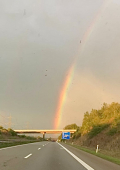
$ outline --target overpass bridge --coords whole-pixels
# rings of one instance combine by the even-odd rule
[[[76,130],[74,129],[66,129],[68,130],[64,129],[66,130],[13,130],[17,133],[19,134],[23,133],[21,134],[26,133],[39,133],[43,134],[43,138],[45,138],[45,134],[61,134],[63,132],[70,132],[71,134],[76,132]]]

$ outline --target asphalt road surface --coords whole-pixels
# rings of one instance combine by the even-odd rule
[[[97,157],[88,153],[84,152],[72,147],[62,143],[50,142],[40,142],[36,143],[28,144],[23,145],[6,148],[0,149],[0,170],[87,170],[120,170],[120,166],[110,162]]]

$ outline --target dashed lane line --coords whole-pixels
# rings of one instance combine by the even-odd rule
[[[31,156],[33,155],[31,154],[30,154],[25,157],[24,158],[26,159],[30,157]]]

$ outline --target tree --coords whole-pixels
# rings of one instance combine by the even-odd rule
[[[8,128],[8,130],[9,134],[13,136],[17,136],[17,133],[13,130],[10,128]]]
[[[75,124],[71,124],[64,127],[64,129],[78,129],[78,126],[74,123]]]

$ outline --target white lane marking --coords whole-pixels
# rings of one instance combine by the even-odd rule
[[[65,149],[69,154],[81,164],[88,170],[95,170],[92,168],[88,165],[75,155],[63,146],[59,143],[58,143],[61,147]]]
[[[21,146],[19,147],[26,145],[35,144],[40,142],[35,142],[35,143],[23,144],[14,146],[2,148],[0,150],[3,150],[13,148],[17,147]]]
[[[33,154],[30,154],[25,157],[24,158],[26,159],[32,155]]]
[[[41,148],[38,148],[39,151]]]

